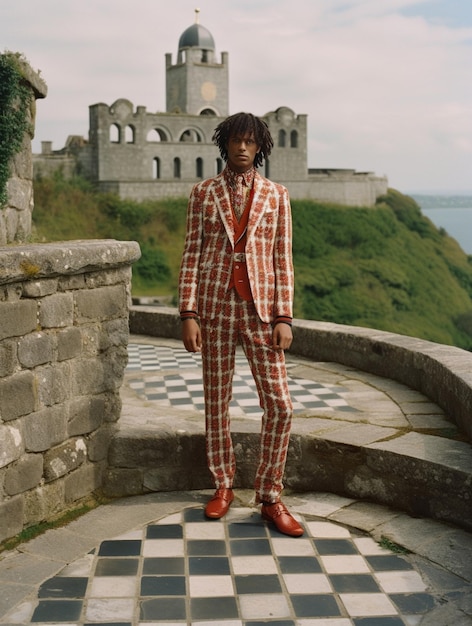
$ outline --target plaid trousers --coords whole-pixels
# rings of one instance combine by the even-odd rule
[[[260,456],[254,486],[258,501],[274,502],[279,500],[283,486],[282,482],[288,448],[292,416],[292,403],[288,387],[284,351],[272,348],[272,325],[261,321],[252,302],[243,301],[235,291],[231,288],[215,319],[201,321],[203,378],[205,398],[206,438],[207,460],[216,488],[232,487],[236,466],[230,430],[229,404],[231,400],[236,348],[239,341],[247,358],[257,387],[260,405],[263,410],[261,429]]]

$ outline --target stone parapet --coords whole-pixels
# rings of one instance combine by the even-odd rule
[[[390,506],[417,516],[440,520],[472,530],[472,502],[470,488],[472,480],[472,425],[470,409],[472,405],[472,354],[457,348],[379,330],[303,320],[294,320],[294,339],[289,357],[299,363],[296,368],[291,361],[291,376],[334,382],[353,391],[351,412],[339,411],[329,418],[329,412],[314,414],[304,411],[294,419],[284,481],[285,486],[297,492],[329,492]],[[104,492],[113,497],[165,491],[210,488],[212,483],[205,461],[204,415],[190,409],[179,411],[178,406],[155,403],[125,391],[137,374],[130,371],[125,377],[122,419],[109,449],[109,464],[104,480]],[[239,416],[231,422],[237,469],[235,488],[251,488],[257,464],[260,441],[260,421]],[[170,307],[136,305],[130,309],[130,331],[136,336],[158,337],[159,343],[180,338],[181,324],[176,310]],[[153,386],[159,373],[153,373]]]
[[[107,240],[0,247],[0,541],[18,534],[25,527],[51,519],[90,495],[100,488],[106,464],[107,451],[121,408],[119,390],[127,361],[128,315],[130,301],[131,265],[140,255],[138,243]]]
[[[290,352],[317,362],[332,362],[354,367],[360,371],[369,372],[404,384],[428,397],[442,408],[472,442],[472,354],[462,349],[403,335],[367,328],[296,319],[293,326],[294,337]],[[180,340],[180,321],[176,310],[170,307],[136,305],[130,308],[130,328],[132,333]]]

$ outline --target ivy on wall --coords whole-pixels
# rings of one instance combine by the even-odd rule
[[[30,130],[28,111],[33,98],[32,90],[26,84],[21,73],[21,55],[7,52],[0,55],[0,207],[5,205],[7,201],[7,184],[10,174],[10,163],[12,158],[22,149],[24,134]]]

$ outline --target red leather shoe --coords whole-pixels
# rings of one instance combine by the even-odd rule
[[[218,519],[224,516],[227,512],[234,498],[233,490],[228,488],[218,488],[216,491],[212,499],[207,504],[205,508],[205,516],[212,519]]]
[[[261,511],[262,518],[273,523],[279,532],[290,536],[297,537],[301,536],[304,532],[303,528],[298,523],[290,513],[286,507],[281,501],[273,504],[263,504]]]

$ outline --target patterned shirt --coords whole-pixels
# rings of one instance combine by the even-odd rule
[[[245,208],[249,193],[252,188],[256,169],[253,167],[242,173],[235,172],[227,165],[224,171],[224,177],[230,189],[230,198],[232,207],[238,219],[239,220]],[[238,182],[242,182],[243,189],[241,194]]]

